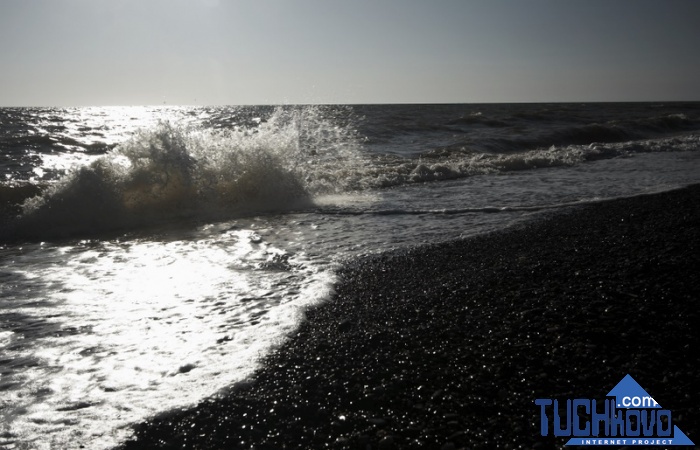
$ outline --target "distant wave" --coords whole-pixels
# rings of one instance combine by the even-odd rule
[[[662,133],[670,133],[692,129],[699,124],[680,114],[674,114],[640,119],[616,120],[605,123],[596,123],[567,127],[544,136],[539,141],[533,142],[531,146],[563,145],[620,142],[630,140],[656,137]]]
[[[380,165],[381,169],[365,175],[365,184],[377,187],[385,187],[403,184],[455,179],[476,175],[538,169],[553,167],[570,166],[584,162],[632,155],[638,153],[677,151],[700,151],[700,134],[687,135],[656,139],[635,140],[612,143],[594,143],[586,145],[553,145],[549,147],[510,153],[480,153],[463,149],[442,150],[425,158],[410,159],[388,158]]]
[[[614,143],[635,140],[656,138],[675,133],[684,132],[691,132],[699,128],[700,123],[692,120],[682,114],[673,114],[648,118],[634,119],[622,121],[616,120],[604,123],[577,123],[562,125],[555,127],[542,127],[540,132],[535,135],[528,133],[522,134],[517,132],[509,133],[501,133],[494,136],[482,137],[475,139],[470,137],[462,143],[461,147],[470,148],[476,151],[486,151],[494,153],[510,153],[549,147],[553,146],[584,145],[595,143]],[[476,114],[451,121],[450,124],[483,125],[487,127],[505,128],[509,127],[518,128],[518,121],[486,117]],[[426,152],[425,156],[429,156],[433,152],[440,152],[444,150],[440,148]],[[470,128],[463,132],[473,132]],[[459,143],[452,146],[458,147]]]

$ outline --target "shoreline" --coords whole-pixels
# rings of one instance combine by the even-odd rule
[[[557,448],[568,439],[540,436],[536,398],[603,398],[628,372],[662,406],[672,411],[674,421],[696,444],[700,439],[699,340],[692,328],[698,322],[700,295],[700,244],[700,184],[678,190],[587,205],[555,213],[504,230],[447,243],[433,244],[356,260],[342,269],[332,300],[311,308],[296,332],[266,358],[250,380],[235,385],[227,395],[205,401],[188,410],[164,413],[137,427],[135,438],[119,448],[368,448]]]

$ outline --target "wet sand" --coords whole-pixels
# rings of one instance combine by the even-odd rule
[[[311,310],[297,332],[269,357],[250,381],[237,384],[226,397],[206,401],[189,410],[164,414],[138,427],[135,439],[123,445],[125,449],[182,448],[436,448],[560,448],[567,439],[540,436],[538,398],[602,398],[628,373],[659,403],[673,412],[674,422],[697,444],[700,440],[700,350],[697,328],[700,298],[700,185],[672,192],[601,203],[558,212],[517,227],[461,241],[421,247],[358,260],[343,268],[334,299]]]

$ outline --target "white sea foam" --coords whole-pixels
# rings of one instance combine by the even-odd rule
[[[32,246],[10,256],[15,260],[13,275],[6,275],[8,289],[2,289],[4,308],[11,308],[14,318],[13,331],[0,333],[0,349],[9,361],[14,361],[10,369],[5,367],[0,428],[0,446],[17,444],[39,449],[62,448],[108,448],[129,435],[129,425],[161,410],[192,404],[250,375],[259,359],[296,327],[305,308],[328,297],[334,278],[330,265],[319,265],[299,251],[294,255],[275,245],[275,235],[269,230],[218,225],[205,227],[164,240],[87,241],[61,246]]]

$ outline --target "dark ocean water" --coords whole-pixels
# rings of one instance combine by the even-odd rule
[[[0,108],[0,438],[0,446],[19,448],[93,448],[114,445],[128,435],[130,425],[162,410],[189,405],[244,378],[254,369],[256,360],[297,326],[304,306],[326,299],[332,290],[335,270],[346,259],[418,244],[449,240],[501,228],[541,213],[580,204],[671,189],[700,181],[700,103],[635,104],[370,105],[211,107]]]

